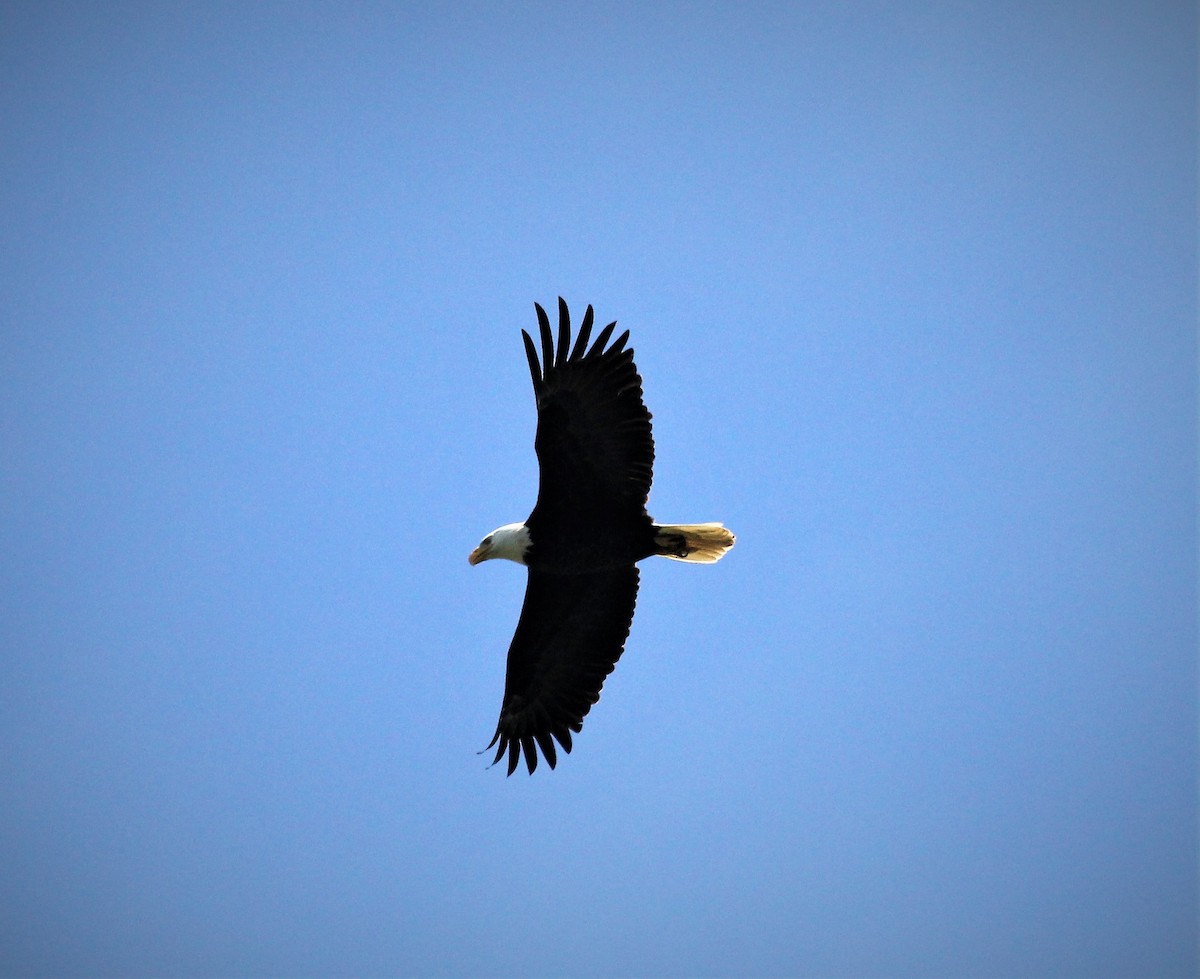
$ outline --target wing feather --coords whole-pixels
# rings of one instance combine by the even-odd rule
[[[617,323],[607,324],[588,348],[594,313],[589,305],[572,348],[568,307],[560,297],[558,343],[556,349],[546,311],[536,303],[542,349],[540,366],[536,361],[533,340],[522,331],[538,405],[538,428],[535,443],[540,465],[539,502],[530,519],[553,514],[560,518],[578,510],[587,501],[644,509],[652,479],[654,448],[650,413],[643,404],[642,381],[635,365],[627,329],[608,347]]]
[[[579,359],[585,354],[594,319],[593,307],[589,304],[584,315],[575,344],[570,355],[570,359]]]
[[[507,755],[508,775],[514,772],[523,754],[530,775],[538,765],[538,748],[551,768],[557,764],[556,740],[568,754],[572,747],[571,731],[580,732],[584,718],[599,698],[603,684],[622,654],[635,609],[639,577],[636,566],[587,574],[557,575],[530,568],[524,604],[508,656],[505,690],[496,731],[487,748],[496,747],[495,764]]]
[[[588,352],[587,357],[593,357],[600,356],[606,343],[611,336],[617,324],[615,320],[604,327],[591,348]]]
[[[542,350],[543,380],[549,372],[553,361],[553,354],[554,346],[548,317],[544,309],[539,304],[535,303],[538,321]]]
[[[557,354],[554,366],[559,369],[567,362],[570,345],[570,319],[568,307],[563,298],[559,297],[558,301],[559,313],[559,329]]]
[[[551,768],[553,769],[556,764],[556,751],[554,741],[551,735],[551,732],[549,728],[541,730],[535,731],[534,736],[537,743]]]
[[[522,329],[522,334],[528,363],[535,392],[539,392],[543,389],[542,373],[533,341],[528,332]]]

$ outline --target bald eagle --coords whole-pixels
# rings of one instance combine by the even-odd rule
[[[508,655],[505,689],[497,729],[485,751],[498,744],[493,764],[508,754],[508,776],[515,771],[522,751],[530,775],[536,770],[539,747],[551,769],[556,766],[556,741],[566,752],[622,653],[631,625],[639,584],[638,560],[657,555],[685,562],[714,563],[733,546],[735,537],[719,523],[657,525],[646,511],[654,457],[651,417],[643,402],[641,382],[625,332],[609,345],[616,323],[606,325],[589,348],[594,312],[589,304],[572,346],[569,308],[560,297],[557,348],[545,310],[536,303],[542,354],[541,364],[529,333],[521,330],[539,412],[535,442],[540,471],[537,503],[525,522],[504,525],[485,537],[469,556],[471,566],[492,558],[506,558],[529,568],[524,603]]]

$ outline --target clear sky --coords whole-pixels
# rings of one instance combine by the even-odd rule
[[[1196,9],[1186,2],[838,3],[4,3],[0,8],[0,865],[0,974],[17,976],[441,976],[1184,977],[1197,972],[1196,277]],[[724,520],[739,538],[717,567],[648,562],[628,648],[570,756],[531,777],[486,766],[525,574],[505,561],[469,568],[466,555],[488,530],[528,515],[536,488],[534,404],[518,331],[558,297],[631,330],[659,448],[650,512],[663,521]]]

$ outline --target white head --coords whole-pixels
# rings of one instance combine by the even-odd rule
[[[501,527],[489,534],[469,556],[469,564],[475,565],[489,559],[500,558],[511,560],[519,564],[525,565],[525,553],[531,543],[530,534],[524,523],[512,523]]]

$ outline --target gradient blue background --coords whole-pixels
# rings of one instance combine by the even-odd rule
[[[0,439],[0,864],[0,971],[6,975],[118,976],[373,975],[1180,977],[1196,973],[1196,12],[1192,3],[828,3],[783,4],[118,4],[5,3],[0,9]],[[650,562],[626,655],[560,769],[508,779],[476,753],[492,735],[525,575],[504,562],[469,569],[465,556],[489,529],[528,514],[536,484],[533,402],[518,331],[558,295],[631,329],[659,447],[652,512],[662,520],[725,520],[739,546],[714,569]]]

